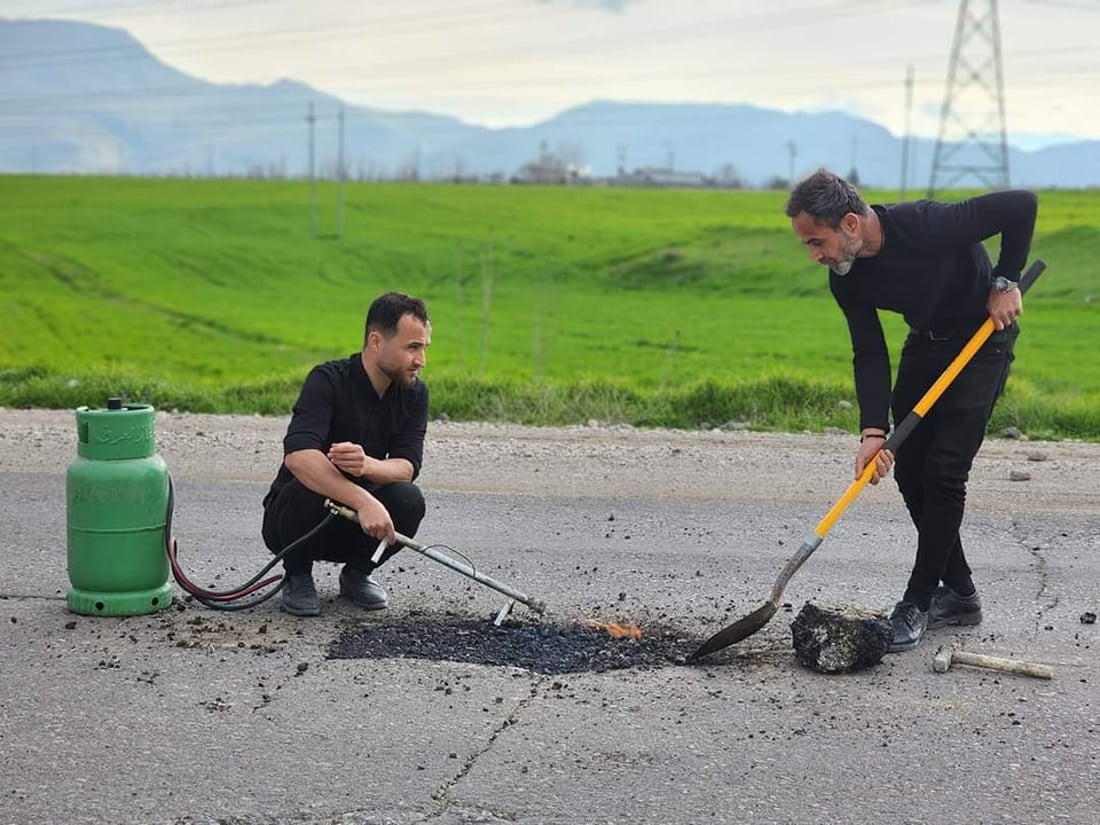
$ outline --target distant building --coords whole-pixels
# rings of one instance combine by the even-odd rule
[[[716,186],[716,180],[700,172],[675,170],[666,167],[646,166],[628,173],[622,173],[608,181],[611,185],[626,186],[659,187],[682,188],[698,188]]]
[[[513,183],[552,184],[560,185],[573,183],[586,182],[590,179],[590,169],[585,166],[577,166],[563,162],[551,156],[524,164],[513,178]]]

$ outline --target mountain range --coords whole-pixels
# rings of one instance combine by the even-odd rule
[[[67,20],[0,20],[0,172],[300,176],[309,174],[311,154],[317,175],[333,176],[341,160],[351,178],[514,178],[526,164],[549,156],[601,178],[641,169],[676,170],[681,181],[707,175],[758,187],[824,166],[847,175],[854,169],[863,185],[899,187],[905,140],[874,122],[840,112],[792,113],[741,104],[669,104],[599,101],[572,108],[534,126],[493,129],[430,113],[388,111],[351,104],[288,78],[268,85],[216,84],[185,74],[161,62],[124,30]],[[1100,187],[1100,141],[1079,141],[1028,151],[1010,146],[1008,154],[1011,185],[1038,188]],[[936,141],[914,137],[908,144],[908,186],[917,192],[928,187]]]

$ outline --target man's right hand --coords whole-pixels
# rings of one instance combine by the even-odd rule
[[[389,513],[379,500],[347,479],[322,451],[313,449],[304,449],[287,454],[284,459],[287,467],[303,485],[319,495],[331,498],[355,509],[363,532],[379,540],[385,539],[390,545],[396,542],[396,532]]]
[[[391,518],[385,507],[374,497],[368,495],[366,500],[357,510],[358,519],[364,533],[378,540],[384,540],[391,545],[396,544],[396,532]]]

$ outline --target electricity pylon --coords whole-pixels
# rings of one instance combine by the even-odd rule
[[[934,152],[928,197],[971,178],[990,190],[1009,187],[1009,175],[1003,79],[997,1],[977,2],[961,0],[951,56],[938,136]]]

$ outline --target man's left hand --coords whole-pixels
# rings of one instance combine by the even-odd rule
[[[350,442],[339,442],[331,445],[327,455],[330,462],[343,472],[357,478],[367,476],[370,463],[373,459],[366,455],[361,445]]]

